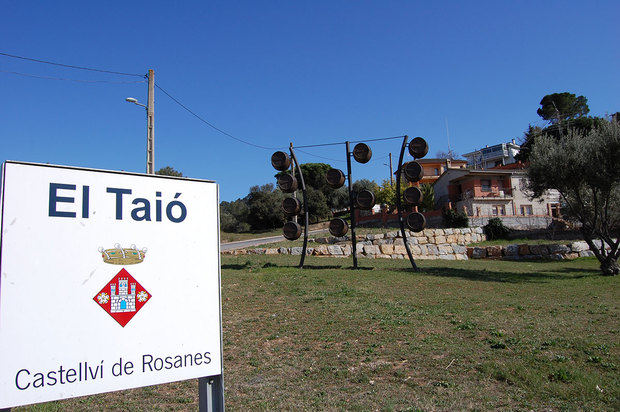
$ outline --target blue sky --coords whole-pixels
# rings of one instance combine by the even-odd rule
[[[278,147],[404,135],[425,137],[430,145],[430,155],[447,148],[446,118],[448,123],[451,148],[461,154],[483,146],[520,138],[528,124],[544,124],[536,113],[540,99],[547,93],[568,91],[588,98],[591,114],[600,116],[620,110],[618,1],[433,2],[403,1],[253,1],[50,2],[2,1],[0,17],[0,52],[71,64],[139,74],[154,68],[157,83],[193,110],[228,133],[263,146]],[[145,170],[146,123],[144,110],[123,101],[128,95],[146,101],[146,83],[88,83],[23,77],[9,72],[83,80],[132,81],[141,79],[55,67],[0,56],[0,160],[17,160],[140,172]],[[269,159],[273,150],[257,149],[224,136],[195,119],[160,92],[156,90],[155,169],[169,165],[191,177],[217,180],[223,201],[245,196],[251,186],[275,181]],[[375,156],[369,164],[352,166],[354,178],[387,179],[387,153],[399,153],[399,139],[370,144]],[[344,145],[298,152],[300,162],[326,162],[345,169]]]

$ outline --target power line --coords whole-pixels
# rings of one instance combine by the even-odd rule
[[[94,68],[81,66],[71,65],[49,61],[38,59],[21,56],[0,52],[0,55],[12,58],[41,63],[57,66],[68,68],[83,70],[105,73],[119,75],[141,77],[145,77],[145,75],[129,73],[120,72],[108,70]]]
[[[96,80],[90,80],[76,79],[45,76],[19,72],[3,70],[0,70],[0,72],[5,73],[41,79],[52,80],[69,81],[83,83],[101,83],[122,84],[126,84],[145,83],[145,80],[125,81]]]
[[[357,143],[364,142],[381,141],[395,139],[403,138],[405,136],[395,136],[393,137],[377,138],[373,138],[365,139],[361,140],[349,141],[349,143]],[[330,146],[335,145],[346,144],[346,140],[342,142],[326,143],[320,144],[306,145],[296,146],[296,148],[306,148],[317,147]]]
[[[300,152],[308,155],[326,160],[327,160],[344,163],[346,162],[343,160],[326,157],[313,154],[303,150],[299,149],[297,148],[299,147],[294,147],[294,149]]]
[[[197,114],[188,107],[182,103],[161,87],[159,84],[155,83],[155,86],[166,95],[181,107],[205,124],[224,135],[242,143],[255,147],[268,150],[280,149],[284,149],[286,147],[268,147],[252,143],[234,136],[231,134],[217,127]]]

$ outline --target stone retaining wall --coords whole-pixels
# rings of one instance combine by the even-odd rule
[[[482,241],[486,239],[481,227],[475,228],[445,229],[426,229],[419,233],[407,232],[407,239],[412,253],[415,259],[468,260],[466,244]],[[397,231],[387,233],[362,235],[357,237],[357,253],[358,257],[403,259],[408,258],[403,239]],[[352,252],[352,246],[349,238],[323,238],[312,239],[307,250],[307,255],[337,257],[349,257]],[[301,255],[303,247],[282,247],[278,248],[263,248],[231,250],[222,252],[224,254],[240,255],[249,254],[282,254]]]
[[[512,244],[504,246],[467,247],[467,257],[474,259],[485,259],[528,260],[552,259],[559,260],[595,256],[585,241],[577,241],[577,242],[546,244],[537,245],[517,244]],[[594,241],[596,247],[600,247],[600,241]]]

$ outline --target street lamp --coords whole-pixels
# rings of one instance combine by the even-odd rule
[[[132,97],[126,97],[126,101],[145,108],[147,116],[147,143],[146,166],[146,174],[154,174],[154,70],[149,69],[147,77],[148,79],[148,101],[146,105],[138,102],[138,100]]]
[[[128,102],[135,104],[139,106],[141,106],[145,108],[147,107],[146,105],[139,103],[137,99],[131,97],[127,97],[125,100]]]

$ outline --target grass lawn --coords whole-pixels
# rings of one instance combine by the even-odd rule
[[[256,232],[232,233],[220,231],[220,242],[225,243],[246,240],[260,238],[282,235],[282,229],[273,229],[275,230]]]
[[[224,360],[227,407],[231,410],[313,410],[336,409],[359,410],[472,410],[508,409],[561,410],[567,409],[620,410],[620,373],[619,327],[620,277],[601,277],[596,259],[554,262],[458,261],[419,261],[422,272],[411,272],[408,260],[358,259],[364,270],[350,271],[351,259],[307,257],[308,269],[293,268],[298,261],[295,256],[223,256],[223,300]],[[140,410],[195,410],[197,399],[197,381],[189,381],[45,404],[32,410],[97,409]]]

